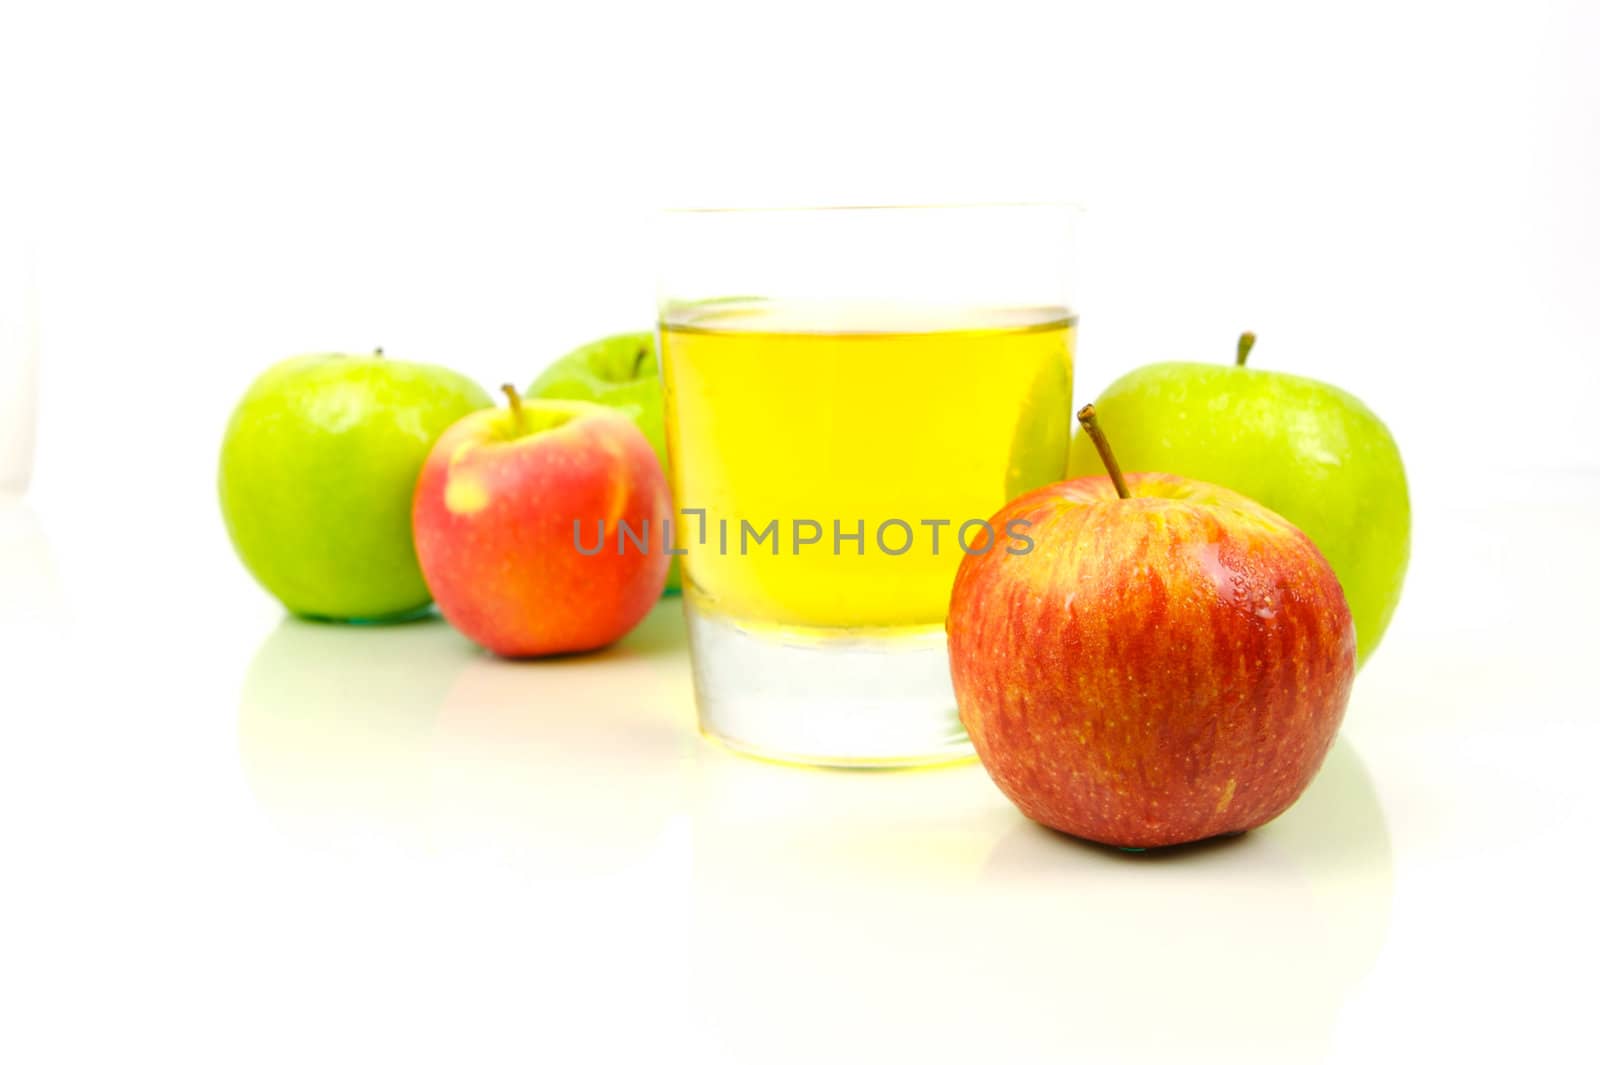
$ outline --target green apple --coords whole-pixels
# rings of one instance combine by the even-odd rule
[[[1116,437],[1118,457],[1126,470],[1167,472],[1228,487],[1258,501],[1288,519],[1308,535],[1331,564],[1346,594],[1356,628],[1359,661],[1364,661],[1379,644],[1401,594],[1410,548],[1410,506],[1405,472],[1397,445],[1383,422],[1356,397],[1330,384],[1286,373],[1265,371],[1244,365],[1255,336],[1241,336],[1235,365],[1167,361],[1138,368],[1115,381],[1093,402],[1101,420]],[[1074,438],[1068,462],[1071,477],[1104,471],[1091,441],[1080,431]]]
[[[1041,364],[1027,393],[1021,403],[1010,449],[1005,490],[1007,500],[1015,498],[1024,492],[1064,479],[1071,434],[1072,371],[1066,358],[1048,358]]]
[[[468,413],[493,405],[487,392],[466,377],[442,367],[385,359],[380,352],[370,356],[308,355],[281,361],[256,379],[230,418],[222,447],[218,483],[223,518],[238,555],[255,578],[294,615],[334,620],[380,621],[416,614],[432,601],[412,545],[411,508],[418,475],[436,438]]]
[[[578,347],[551,364],[526,391],[527,398],[578,399],[610,406],[629,415],[644,434],[671,482],[665,439],[664,405],[655,336],[651,332],[617,334]],[[668,574],[666,593],[676,593],[682,588],[679,561],[674,557]]]

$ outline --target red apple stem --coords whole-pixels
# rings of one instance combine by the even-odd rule
[[[1107,439],[1099,426],[1094,405],[1091,403],[1084,406],[1077,414],[1078,419],[1096,448],[1105,467],[1121,499],[1129,499],[1131,495],[1122,472]]]
[[[1236,366],[1244,366],[1248,357],[1256,342],[1256,335],[1252,332],[1246,331],[1240,335],[1237,346]]]
[[[502,385],[501,389],[508,399],[514,427],[519,434],[525,430],[525,416],[520,395],[514,386],[508,383]]]

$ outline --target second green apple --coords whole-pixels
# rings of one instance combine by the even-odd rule
[[[1290,520],[1310,537],[1330,563],[1344,588],[1356,629],[1359,661],[1364,661],[1379,644],[1398,602],[1409,557],[1410,511],[1407,481],[1398,447],[1384,423],[1355,396],[1318,380],[1245,366],[1254,336],[1242,336],[1235,365],[1183,362],[1156,363],[1132,371],[1111,384],[1093,403],[1103,424],[1116,436],[1118,459],[1126,471],[1161,471],[1222,485],[1249,496]],[[1091,441],[1080,432],[1074,439],[1069,460],[1069,477],[1105,472]]]
[[[671,481],[665,441],[664,404],[655,338],[652,332],[616,334],[581,346],[558,359],[539,376],[524,394],[530,398],[579,399],[606,405],[627,413],[647,438]],[[681,586],[680,563],[674,558],[668,574],[666,593],[677,593]]]

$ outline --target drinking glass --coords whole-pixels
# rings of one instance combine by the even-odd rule
[[[956,712],[943,629],[954,575],[964,556],[1022,544],[986,522],[1011,497],[1063,477],[1071,425],[1075,314],[1071,306],[1074,211],[1063,204],[667,211],[660,226],[658,323],[675,519],[673,551],[683,554],[684,597],[701,731],[738,750],[782,761],[841,766],[919,765],[965,758],[972,752]]]

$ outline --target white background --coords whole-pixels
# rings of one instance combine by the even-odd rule
[[[218,430],[234,397],[273,359],[312,349],[370,349],[453,364],[492,384],[530,379],[549,359],[596,334],[649,325],[653,309],[650,213],[659,205],[1069,198],[1086,205],[1079,396],[1086,399],[1121,371],[1157,357],[1225,358],[1242,327],[1262,335],[1256,361],[1325,377],[1359,394],[1393,425],[1418,484],[1522,466],[1594,467],[1600,448],[1584,417],[1598,382],[1588,304],[1600,288],[1600,74],[1600,10],[1591,4],[770,4],[180,3],[7,3],[0,21],[6,198],[35,206],[46,230],[41,498],[74,490],[109,457],[82,442],[85,414],[138,416],[140,431],[115,462],[162,457],[159,483],[203,491]],[[1524,423],[1515,445],[1502,425],[1512,403]]]
[[[43,389],[36,487],[24,511],[6,511],[0,555],[0,803],[22,876],[7,875],[0,971],[21,1019],[0,1033],[18,1060],[101,1060],[159,1047],[173,1060],[595,1058],[606,1048],[745,1061],[764,1031],[820,1040],[841,1015],[858,1051],[938,1020],[948,1057],[999,1044],[1018,1062],[1084,1037],[1240,1055],[1230,1036],[1262,1033],[1259,1060],[1376,1060],[1389,1051],[1552,1059],[1585,1037],[1593,930],[1592,660],[1600,516],[1591,303],[1600,286],[1600,8],[1593,4],[616,4],[5,3],[0,14],[0,217],[27,216],[41,239]],[[1328,378],[1363,396],[1395,429],[1412,476],[1417,538],[1406,597],[1383,648],[1360,678],[1339,760],[1292,813],[1240,846],[1138,871],[1031,833],[975,770],[901,777],[792,774],[722,758],[694,738],[680,634],[665,613],[613,656],[515,674],[448,641],[391,631],[408,721],[443,711],[465,730],[411,740],[341,718],[271,749],[250,738],[253,707],[302,674],[333,686],[358,658],[287,626],[233,560],[212,501],[216,451],[230,406],[262,367],[298,351],[374,347],[521,384],[574,343],[652,320],[651,213],[658,205],[1068,199],[1085,204],[1079,397],[1153,357],[1226,358],[1241,327],[1261,334],[1254,361]],[[635,793],[662,803],[620,874],[597,879],[503,859],[583,862]],[[370,798],[418,756],[433,766],[424,826]],[[461,756],[484,707],[510,715],[511,737],[478,737],[480,763]],[[538,747],[552,705],[581,759]],[[1176,1030],[1142,1011],[1179,1002]],[[1106,982],[1076,958],[1122,965]]]

